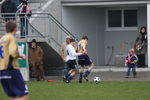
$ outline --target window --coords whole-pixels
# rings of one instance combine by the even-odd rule
[[[109,13],[108,19],[109,21],[107,22],[109,22],[108,26],[109,24],[109,27],[121,27],[121,11],[119,10],[115,10],[107,12]]]
[[[138,14],[137,9],[109,9],[108,11],[107,9],[106,15],[107,13],[106,17],[107,15],[106,22],[106,26],[107,24],[106,28],[109,29],[113,29],[117,30],[118,28],[118,30],[131,29],[137,29],[138,24],[137,20],[138,20],[137,16]]]
[[[127,27],[137,27],[137,10],[124,10],[124,26]]]

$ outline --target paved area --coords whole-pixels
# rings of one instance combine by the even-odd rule
[[[135,78],[133,78],[132,72],[131,75],[129,78],[125,78],[126,74],[127,68],[123,67],[105,66],[96,66],[92,73],[90,74],[89,79],[91,81],[93,81],[93,78],[97,76],[98,77],[100,77],[102,81],[117,81],[122,82],[127,81],[131,82],[129,81],[135,81],[142,82],[142,81],[146,82],[150,82],[150,68],[139,68],[135,69],[137,70],[137,77]],[[62,76],[46,76],[45,79],[47,80],[51,79],[50,80],[60,81],[64,81],[62,79]],[[77,74],[74,79],[76,81],[78,81],[79,75],[80,74]],[[36,79],[30,79],[33,81]]]
[[[131,73],[131,76],[129,78],[125,78],[126,74],[126,72],[115,72],[111,71],[103,72],[98,71],[100,72],[92,72],[89,77],[89,80],[92,81],[94,80],[92,79],[96,76],[100,77],[102,81],[114,81],[123,82],[128,81],[126,82],[130,81],[129,82],[131,81],[132,82],[136,81],[141,82],[150,82],[150,73],[149,71],[143,72],[137,72],[137,77],[135,78],[134,79]],[[48,80],[62,81],[62,76],[46,76],[45,79]],[[74,79],[74,81],[78,81],[79,75],[78,73]],[[32,79],[33,82],[35,79]]]

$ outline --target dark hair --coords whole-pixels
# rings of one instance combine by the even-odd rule
[[[74,39],[70,39],[70,43],[72,42],[76,42],[75,41]]]
[[[6,24],[6,31],[7,33],[12,32],[14,32],[15,31],[17,27],[17,23],[14,21],[8,21]]]
[[[88,41],[88,37],[87,36],[83,36],[82,39],[87,39]]]
[[[144,27],[145,31],[144,33],[147,34],[147,28],[144,26],[143,25],[140,29],[140,33],[143,33],[141,31]]]
[[[37,43],[35,38],[34,40],[33,38],[32,43]]]
[[[23,4],[28,5],[28,2],[27,1],[23,1]]]

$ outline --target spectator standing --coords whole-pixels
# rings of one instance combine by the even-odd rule
[[[28,18],[30,18],[32,13],[32,10],[31,9],[28,5],[27,1],[23,1],[23,6],[20,8],[19,13],[20,11],[20,15],[21,19],[20,17],[21,27],[21,37],[24,38],[27,34],[28,36]]]
[[[139,60],[138,62],[138,66],[139,68],[144,67],[145,67],[145,55],[147,51],[147,30],[145,26],[143,26],[142,28],[141,26],[140,33],[137,37],[135,43],[135,52]]]
[[[130,72],[132,68],[133,75],[135,79],[136,77],[136,64],[138,60],[137,55],[136,57],[135,53],[134,49],[131,49],[127,57],[126,56],[125,65],[126,66],[128,67],[126,79],[127,78],[130,76]]]
[[[61,46],[61,56],[65,64],[64,67],[64,78],[63,76],[64,80],[65,81],[68,74],[68,70],[69,70],[66,63],[67,52],[66,49],[67,46],[70,42],[71,37],[69,36],[66,37],[66,42],[64,42]]]
[[[17,8],[20,4],[20,0],[14,0],[14,1],[16,5]]]
[[[43,56],[44,54],[42,48],[38,46],[36,41],[37,40],[33,39],[31,45],[31,47],[29,47],[29,63],[32,68],[33,74],[36,78],[38,82],[39,81],[43,81],[44,80],[44,76],[43,61]]]
[[[1,13],[3,13],[2,16],[2,18],[3,16],[6,22],[10,20],[14,20],[15,18],[15,14],[17,10],[16,4],[11,0],[5,0],[2,4],[1,9]],[[10,13],[11,13],[11,14],[10,15]],[[14,14],[13,15],[13,13],[14,13]]]

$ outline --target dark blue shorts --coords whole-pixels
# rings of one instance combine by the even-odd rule
[[[22,76],[19,70],[2,70],[4,71],[0,71],[0,77],[2,86],[4,90],[7,95],[7,96],[12,97],[24,96],[28,94],[28,90],[27,86],[24,81]]]
[[[75,69],[77,64],[76,65],[76,60],[70,60],[66,62],[68,63],[67,64],[68,68],[73,69]]]
[[[89,57],[88,55],[82,55],[78,57],[78,62],[80,66],[81,64],[81,67],[88,66],[89,66],[93,63],[92,62]]]

